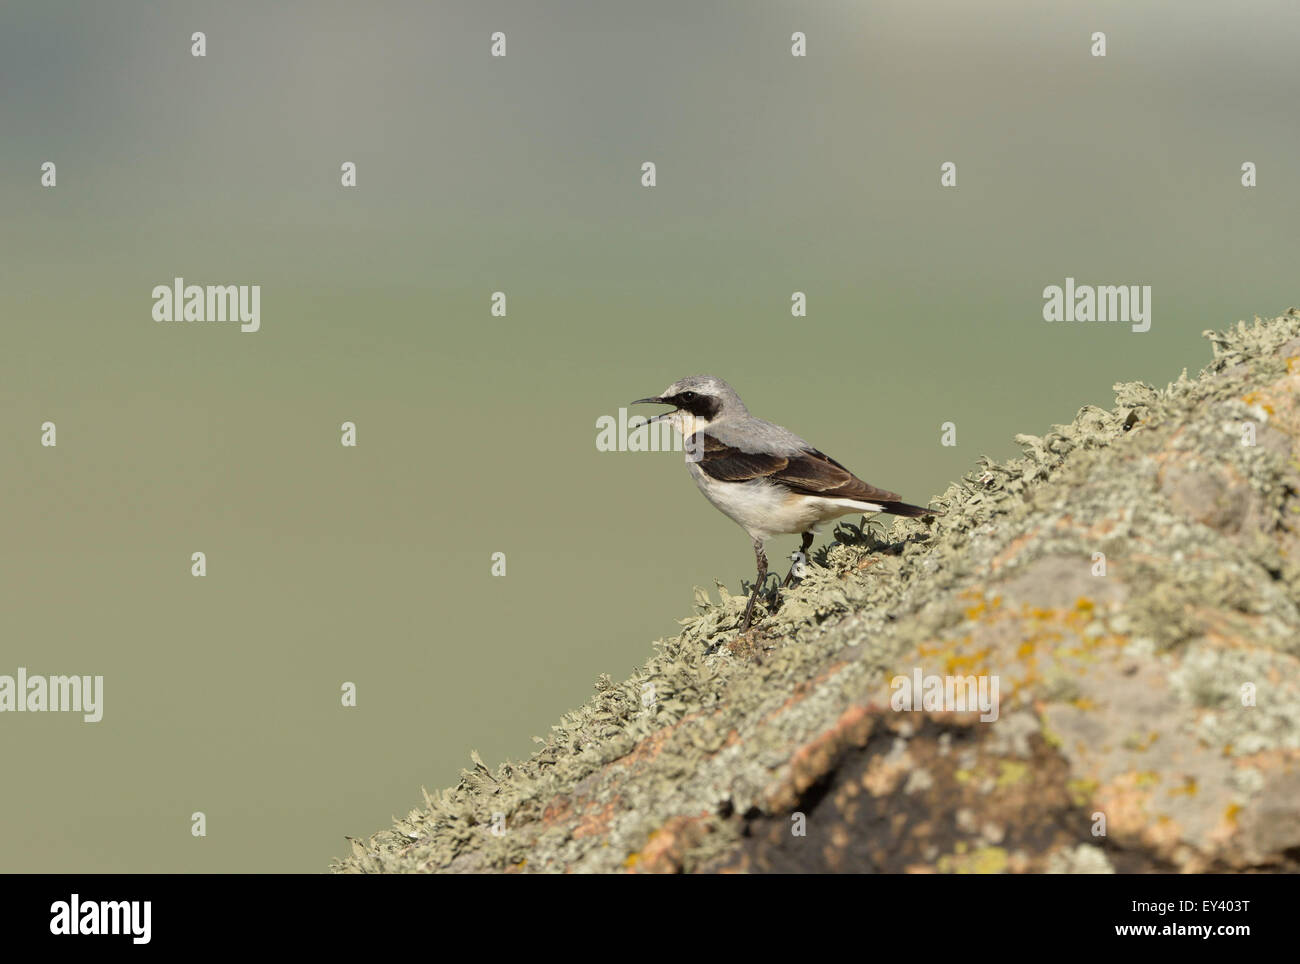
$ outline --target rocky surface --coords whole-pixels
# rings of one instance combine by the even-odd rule
[[[890,530],[842,526],[801,583],[743,639],[734,632],[744,598],[697,590],[697,613],[628,681],[599,680],[593,700],[561,721],[532,758],[491,770],[476,758],[457,786],[432,795],[391,830],[357,841],[335,871],[597,871],[1174,872],[1300,870],[1300,312],[1213,334],[1214,360],[1195,380],[1184,375],[1162,391],[1140,383],[1117,384],[1113,409],[1089,407],[1043,436],[1017,436],[1025,455],[1000,465],[986,460],[933,503],[947,510],[942,518],[896,521]],[[984,722],[979,711],[894,709],[892,679],[924,675],[999,679],[998,719]]]

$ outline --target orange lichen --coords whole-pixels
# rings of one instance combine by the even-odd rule
[[[1261,401],[1263,394],[1258,391],[1253,391],[1242,397],[1242,401],[1249,405],[1254,406],[1258,405],[1266,412],[1270,415],[1275,415],[1275,410],[1272,405]]]

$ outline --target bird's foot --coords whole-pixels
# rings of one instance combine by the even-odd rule
[[[760,595],[765,595],[765,609],[768,616],[774,614],[780,609],[782,584],[769,591],[765,591],[767,582],[765,578],[762,582],[758,583],[751,594],[741,622],[738,628],[738,632],[743,634],[749,631],[753,624],[753,618],[755,605]]]

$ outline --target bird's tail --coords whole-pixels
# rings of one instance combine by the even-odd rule
[[[905,517],[942,516],[944,512],[899,501],[887,501],[877,503],[883,507],[883,511],[897,516]]]

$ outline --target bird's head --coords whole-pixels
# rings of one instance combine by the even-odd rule
[[[636,400],[632,405],[647,403],[671,405],[673,410],[649,418],[648,423],[668,420],[681,433],[688,436],[715,422],[740,414],[746,414],[747,410],[736,392],[722,379],[707,375],[695,375],[681,379],[670,385],[659,395]]]

